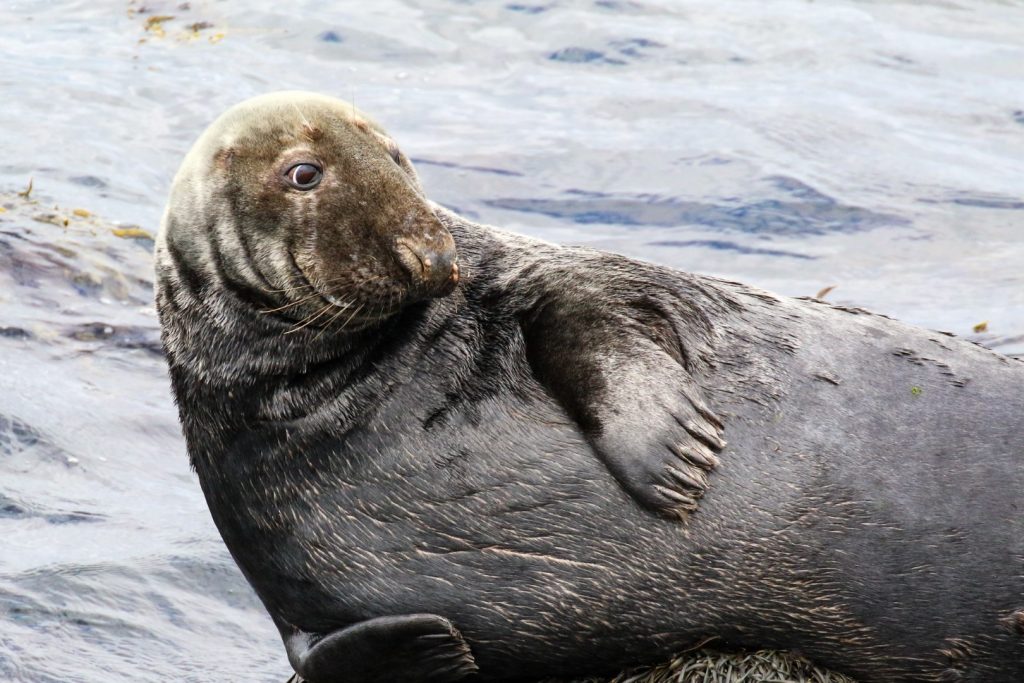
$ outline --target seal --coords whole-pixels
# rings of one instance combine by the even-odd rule
[[[191,460],[224,541],[281,632],[292,666],[307,681],[499,681],[605,672],[659,660],[711,637],[728,646],[798,650],[821,665],[869,681],[1024,681],[1024,390],[1024,364],[960,340],[856,309],[781,297],[733,282],[689,274],[588,249],[559,246],[475,224],[427,200],[408,160],[384,130],[345,102],[308,93],[283,93],[251,99],[226,112],[198,139],[175,179],[156,246],[157,302],[170,375]]]

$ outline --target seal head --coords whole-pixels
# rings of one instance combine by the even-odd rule
[[[412,302],[448,294],[459,280],[455,243],[427,201],[410,162],[379,126],[344,102],[316,94],[287,92],[254,98],[227,111],[197,141],[176,177],[158,243],[157,260],[174,260],[172,271],[199,280],[192,293],[226,289],[243,302],[288,321],[294,327],[360,329],[387,317]]]

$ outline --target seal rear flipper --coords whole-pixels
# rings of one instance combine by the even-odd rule
[[[357,623],[338,631],[322,635],[298,631],[284,638],[290,663],[302,680],[311,683],[381,683],[393,681],[419,681],[438,683],[460,680],[477,672],[477,667],[468,645],[449,620],[430,613],[380,617]]]
[[[708,473],[719,464],[717,453],[725,447],[722,423],[706,405],[701,388],[684,366],[681,352],[673,353],[672,343],[679,344],[669,322],[652,315],[650,310],[634,311],[621,302],[586,302],[564,293],[543,298],[523,320],[528,359],[536,375],[580,425],[598,456],[628,493],[641,504],[666,516],[680,518],[695,510],[709,484]]]

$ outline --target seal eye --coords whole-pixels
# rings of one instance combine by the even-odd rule
[[[288,169],[286,173],[287,178],[290,184],[297,189],[302,190],[310,190],[314,188],[319,184],[322,177],[322,172],[320,168],[315,165],[308,163],[300,163]]]
[[[391,157],[395,163],[401,165],[401,160],[402,156],[401,152],[398,147],[394,142],[390,142],[388,146],[388,151]]]

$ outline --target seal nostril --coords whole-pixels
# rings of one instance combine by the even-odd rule
[[[396,244],[396,253],[399,262],[409,273],[415,281],[421,281],[428,278],[430,265],[429,258],[425,257],[414,245],[403,239],[399,239]]]
[[[440,296],[450,291],[453,285],[458,282],[458,267],[455,263],[456,254],[454,249],[446,249],[434,250],[421,243],[405,238],[399,238],[396,242],[395,255],[398,261],[411,277],[413,289],[429,296]]]

